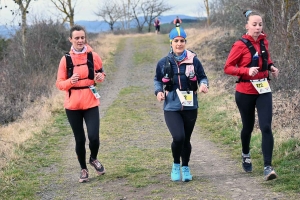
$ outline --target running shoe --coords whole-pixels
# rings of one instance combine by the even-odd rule
[[[90,158],[89,162],[91,166],[92,166],[97,170],[95,171],[99,174],[97,175],[101,175],[105,174],[106,171],[105,170],[104,166],[96,159]]]
[[[265,168],[264,166],[264,178],[266,181],[276,179],[277,177],[277,175],[274,169],[270,166],[266,166]]]
[[[173,163],[171,174],[171,180],[174,181],[180,181],[181,177],[180,176],[180,164],[177,164]]]
[[[251,159],[250,155],[246,156],[242,155],[242,166],[245,172],[252,172],[252,166]]]
[[[188,182],[192,180],[192,175],[190,173],[190,168],[188,166],[184,166],[181,168],[182,174],[182,181],[184,182]]]
[[[89,181],[88,176],[88,170],[86,169],[82,169],[80,173],[80,177],[79,182],[81,183],[88,182]]]

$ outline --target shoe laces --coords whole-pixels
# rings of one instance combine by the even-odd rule
[[[93,165],[94,165],[99,169],[103,166],[101,164],[98,160],[94,160],[93,162],[92,160]]]
[[[273,171],[273,168],[271,166],[267,166],[263,169],[266,171]]]
[[[189,173],[190,172],[189,167],[182,167],[182,172],[185,173]]]
[[[243,158],[244,162],[245,163],[246,163],[250,164],[251,162],[251,158],[249,157],[245,157]]]
[[[82,169],[81,172],[81,177],[87,177],[88,173],[89,172],[85,169]]]

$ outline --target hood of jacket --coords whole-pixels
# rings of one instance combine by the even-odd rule
[[[93,51],[92,47],[87,44],[85,44],[85,45],[87,49],[84,53],[87,52],[92,52]],[[77,54],[73,51],[72,47],[71,47],[69,52],[71,56],[73,53],[73,55]]]

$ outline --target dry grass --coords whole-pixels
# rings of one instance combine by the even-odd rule
[[[42,98],[36,101],[29,107],[25,111],[22,115],[22,118],[16,121],[5,126],[0,127],[0,143],[2,143],[0,146],[0,169],[5,167],[6,163],[11,160],[18,159],[17,155],[16,155],[14,150],[17,148],[29,139],[35,134],[37,134],[42,131],[43,128],[45,128],[45,125],[51,123],[52,117],[52,111],[58,109],[58,104],[62,105],[61,94],[56,91],[50,99]]]

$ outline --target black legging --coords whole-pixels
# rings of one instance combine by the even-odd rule
[[[94,107],[86,110],[70,110],[66,109],[66,113],[70,124],[74,134],[76,144],[75,149],[78,159],[79,162],[82,169],[87,169],[86,160],[86,153],[85,144],[86,140],[85,135],[83,124],[83,118],[85,122],[87,129],[89,142],[89,146],[91,154],[92,155],[89,156],[96,160],[100,144],[99,133],[100,120],[99,115],[99,111],[98,107]]]
[[[243,127],[241,131],[242,151],[245,154],[249,153],[250,147],[251,134],[253,130],[255,121],[255,107],[256,107],[258,115],[260,129],[262,133],[262,149],[264,160],[264,166],[271,166],[272,160],[272,155],[274,143],[274,140],[271,127],[272,119],[272,93],[266,93],[257,95],[245,94],[236,92],[235,97],[236,102],[241,115]]]
[[[171,146],[174,163],[180,164],[180,156],[182,160],[182,166],[188,166],[188,165],[190,158],[192,147],[190,141],[191,137],[197,117],[197,109],[193,110],[177,111],[164,111],[165,120],[173,139]]]

